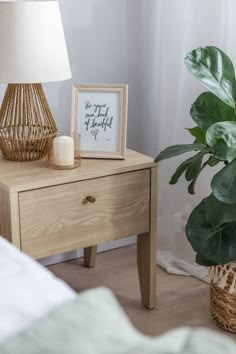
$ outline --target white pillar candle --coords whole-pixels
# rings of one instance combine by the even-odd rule
[[[60,166],[72,166],[74,163],[74,141],[72,137],[62,135],[53,139],[53,156],[54,164]]]

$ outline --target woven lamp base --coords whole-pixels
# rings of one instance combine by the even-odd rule
[[[0,111],[0,148],[5,159],[15,161],[31,161],[43,158],[48,152],[49,146],[48,142],[50,137],[54,136],[57,131],[56,125],[48,104],[41,84],[9,84],[6,91]]]
[[[210,308],[211,314],[215,322],[221,327],[227,331],[231,332],[236,333],[236,262],[233,262],[226,265],[220,266],[214,266],[210,268],[209,272],[209,276],[211,281],[210,298]]]

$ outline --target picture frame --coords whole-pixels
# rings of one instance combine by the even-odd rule
[[[127,118],[128,96],[128,85],[118,84],[74,84],[72,87],[72,103],[71,126],[71,131],[80,135],[80,144],[81,156],[87,158],[118,159],[125,159],[126,155]]]

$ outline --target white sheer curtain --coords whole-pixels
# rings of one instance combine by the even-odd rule
[[[210,45],[218,46],[227,52],[236,64],[236,43],[235,39],[236,27],[236,2],[231,0],[128,0],[128,42],[130,103],[128,137],[129,145],[147,154],[154,156],[168,145],[191,142],[192,140],[185,128],[194,126],[189,114],[191,104],[204,89],[189,73],[184,65],[185,54],[196,47]],[[194,264],[195,255],[187,241],[184,232],[184,228],[189,214],[193,207],[205,196],[210,192],[209,184],[212,171],[206,171],[201,177],[197,185],[197,192],[195,197],[188,195],[186,182],[182,180],[175,186],[170,186],[168,182],[171,175],[183,157],[179,157],[159,164],[159,174],[158,251],[157,261],[169,271],[184,274],[193,274],[206,280],[206,269]]]

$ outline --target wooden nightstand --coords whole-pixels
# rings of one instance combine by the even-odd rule
[[[37,259],[84,247],[85,265],[91,267],[95,265],[96,245],[108,241],[137,234],[137,260],[142,300],[143,305],[150,309],[155,307],[156,291],[156,217],[157,195],[157,166],[152,159],[128,149],[126,160],[97,160],[91,159],[83,160],[80,168],[74,170],[60,171],[47,169],[45,161],[40,161],[23,163],[6,161],[0,156],[0,234],[24,252]]]

